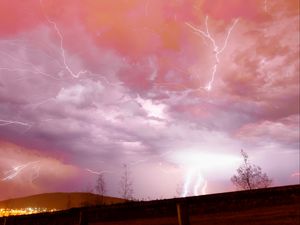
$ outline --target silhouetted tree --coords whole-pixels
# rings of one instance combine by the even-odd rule
[[[123,198],[128,200],[132,200],[133,198],[133,183],[132,183],[130,170],[129,170],[127,165],[125,163],[123,166],[123,173],[121,177],[120,184],[120,193]]]
[[[272,181],[267,175],[266,173],[263,173],[261,167],[255,165],[250,163],[248,159],[248,155],[245,151],[241,150],[241,152],[243,159],[243,163],[237,170],[237,175],[232,176],[231,179],[232,182],[238,189],[243,190],[247,190],[263,188],[269,187],[271,185]]]
[[[104,196],[106,192],[106,186],[104,178],[104,174],[99,174],[96,182],[95,189],[96,193],[101,196],[100,204],[103,204],[104,202]]]

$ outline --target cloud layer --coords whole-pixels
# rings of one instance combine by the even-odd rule
[[[74,190],[75,185],[78,191],[94,185],[96,173],[90,171],[105,171],[110,195],[118,195],[118,183],[124,162],[131,167],[136,197],[173,197],[180,185],[185,183],[194,157],[199,158],[196,164],[203,164],[203,159],[218,159],[220,164],[209,167],[197,167],[197,174],[207,181],[207,193],[231,190],[229,179],[240,163],[239,152],[241,148],[245,149],[253,162],[261,165],[274,179],[275,185],[299,183],[299,176],[290,176],[299,170],[299,6],[297,1],[188,0],[161,1],[157,0],[80,1],[32,0],[25,3],[17,1],[1,1],[0,8],[0,45],[0,176],[0,193],[9,187],[11,192],[0,197],[4,198],[46,191]],[[5,179],[16,167],[24,165],[24,170],[12,179]],[[229,164],[220,163],[224,160],[231,159]],[[206,88],[210,82],[211,90]],[[270,156],[275,162],[270,163]]]

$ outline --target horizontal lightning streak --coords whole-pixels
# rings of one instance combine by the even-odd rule
[[[31,162],[17,166],[12,169],[5,172],[4,173],[6,176],[0,180],[4,181],[11,180],[15,178],[17,176],[26,168],[31,165],[40,162],[38,161],[33,161]]]
[[[112,172],[107,170],[99,171],[95,171],[87,168],[84,170],[92,174],[99,175],[106,173],[114,173]]]
[[[23,122],[10,120],[6,120],[0,119],[0,126],[12,125],[15,124],[15,125],[28,126],[30,127],[31,125],[27,123]]]

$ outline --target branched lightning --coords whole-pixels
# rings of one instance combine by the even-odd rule
[[[82,70],[76,73],[73,71],[67,62],[65,50],[64,45],[64,38],[56,22],[49,18],[49,17],[43,9],[43,13],[48,23],[53,27],[56,32],[58,37],[59,37],[60,43],[60,49],[61,55],[63,62],[63,66],[73,78],[78,78],[82,75],[97,75],[101,77],[101,79],[109,85],[112,86],[116,86],[124,84],[121,82],[114,84],[113,84],[109,81],[107,79],[104,75],[98,74],[96,74],[88,70]],[[43,8],[42,0],[40,0],[40,3],[42,10]]]
[[[217,68],[220,62],[220,60],[219,55],[224,51],[227,46],[230,35],[233,29],[238,22],[238,19],[235,19],[233,23],[228,30],[225,39],[223,46],[221,47],[217,44],[215,39],[212,36],[209,31],[208,22],[208,16],[206,16],[205,20],[205,24],[206,30],[204,31],[200,29],[197,28],[189,23],[186,23],[186,25],[192,29],[197,35],[203,36],[211,42],[213,48],[213,52],[215,57],[215,62],[212,69],[212,73],[211,78],[207,85],[205,87],[206,90],[209,91],[212,89],[212,86],[214,82],[216,73],[217,72]]]
[[[13,167],[12,169],[5,172],[4,173],[5,177],[0,180],[4,181],[11,180],[18,176],[22,171],[28,167],[33,164],[39,163],[39,161],[33,161],[31,162],[17,166]],[[36,176],[35,179],[37,178]]]
[[[60,42],[60,47],[61,55],[63,62],[65,68],[73,78],[79,78],[80,76],[80,75],[89,73],[89,71],[85,70],[80,71],[77,73],[73,72],[69,65],[68,64],[66,60],[66,58],[64,46],[64,39],[62,34],[56,23],[48,17],[46,13],[44,11],[44,15],[49,24],[51,24],[55,30],[59,38]],[[40,4],[42,8],[42,0],[40,0]]]
[[[15,57],[1,50],[0,53],[4,58],[11,60],[12,67],[8,66],[0,66],[0,71],[16,72],[21,74],[21,75],[17,77],[14,81],[19,81],[28,78],[21,73],[39,74],[52,79],[60,81],[62,79],[47,73],[42,70],[37,66],[29,62]],[[100,76],[102,80],[106,83],[111,86],[118,86],[124,84],[121,82],[113,84],[104,76],[100,74],[95,74],[90,71],[86,70],[82,70],[77,73],[75,73],[67,62],[66,56],[66,52],[64,48],[64,38],[57,24],[47,16],[47,15],[43,10],[45,18],[48,22],[54,29],[60,41],[60,54],[62,58],[62,63],[56,60],[62,68],[66,70],[73,78],[79,78],[82,74],[92,75],[96,75]],[[29,129],[34,125],[20,121],[0,119],[0,126],[14,125],[18,125],[25,126]],[[55,102],[55,98],[50,98],[37,103],[29,104],[35,108],[49,101],[54,100]],[[10,40],[11,44],[18,45],[23,44],[23,40]],[[40,4],[43,9],[42,0],[39,0]],[[16,66],[16,63],[20,64],[20,66]],[[7,40],[3,40],[1,41],[7,42]]]

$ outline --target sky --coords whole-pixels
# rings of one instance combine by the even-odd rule
[[[120,179],[124,171],[124,163],[129,169],[135,199],[168,198],[231,191],[235,190],[230,178],[242,162],[241,149],[247,152],[252,163],[260,166],[273,180],[273,186],[299,184],[299,2],[295,0],[164,0],[0,0],[0,200],[45,192],[91,191],[100,172],[104,175],[108,196],[120,196]]]

